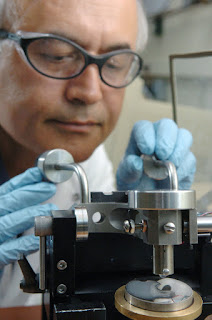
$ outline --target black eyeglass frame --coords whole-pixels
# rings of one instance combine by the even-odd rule
[[[97,65],[99,70],[99,74],[102,81],[109,86],[115,88],[122,88],[127,86],[134,81],[134,80],[139,74],[142,68],[143,61],[139,54],[130,49],[124,49],[116,50],[97,56],[89,54],[86,50],[73,41],[63,37],[57,35],[51,34],[40,33],[28,32],[17,31],[17,33],[12,33],[7,31],[3,29],[0,29],[0,40],[8,39],[16,42],[22,50],[27,61],[32,67],[35,70],[39,73],[49,78],[61,80],[65,80],[74,78],[78,76],[85,70],[88,65],[93,64]],[[81,71],[73,76],[63,77],[55,77],[44,73],[34,66],[29,58],[27,51],[28,46],[34,41],[41,39],[45,39],[46,38],[50,38],[63,41],[70,44],[81,52],[85,60],[85,64]],[[101,70],[107,60],[112,57],[118,54],[124,54],[126,53],[130,53],[138,57],[139,67],[137,72],[132,80],[128,83],[124,85],[118,87],[110,84],[106,82],[102,76]]]

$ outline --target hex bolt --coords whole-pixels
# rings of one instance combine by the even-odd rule
[[[173,234],[175,232],[176,228],[175,224],[173,222],[169,222],[164,225],[164,229],[165,233],[169,234]]]
[[[57,269],[62,271],[66,269],[67,267],[67,262],[64,260],[60,260],[57,264]]]
[[[57,293],[62,294],[66,293],[67,289],[66,285],[62,284],[61,284],[59,285],[58,285],[57,289]]]

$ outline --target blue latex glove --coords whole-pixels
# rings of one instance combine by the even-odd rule
[[[6,265],[17,260],[20,254],[27,255],[36,251],[39,249],[39,238],[32,235],[21,236],[17,238],[18,235],[30,228],[34,226],[34,219],[36,216],[49,215],[51,210],[57,210],[56,206],[52,204],[40,204],[54,195],[56,191],[56,186],[51,183],[42,181],[43,176],[40,170],[36,167],[27,170],[27,171],[11,179],[0,187],[0,271]]]
[[[154,153],[159,160],[167,160],[173,162],[176,166],[178,177],[179,189],[189,189],[193,181],[196,168],[196,160],[193,154],[190,150],[192,143],[192,135],[185,129],[179,129],[174,121],[167,119],[163,119],[154,123],[147,121],[140,121],[135,124],[133,128],[128,146],[124,157],[119,166],[117,173],[117,186],[118,190],[131,190],[136,189],[141,191],[144,190],[154,190],[162,184],[152,180],[143,173],[143,161],[140,156],[142,154],[153,155]]]

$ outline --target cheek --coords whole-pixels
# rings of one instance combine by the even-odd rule
[[[51,113],[50,101],[55,101],[59,88],[58,84],[53,82],[52,79],[48,79],[40,75],[29,66],[21,59],[16,51],[15,51],[0,64],[0,85],[1,89],[0,102],[0,115],[1,117],[0,122],[4,127],[4,124],[12,122],[15,129],[21,124],[26,127],[32,125],[33,121],[35,123],[38,118],[42,118],[42,115]]]
[[[125,91],[125,89],[114,89],[112,90],[114,91],[109,94],[108,95],[107,105],[108,115],[108,125],[110,128],[110,132],[113,130],[117,122],[122,109],[123,102]]]
[[[41,77],[27,66],[19,59],[19,63],[15,63],[14,57],[9,62],[5,61],[4,67],[0,63],[0,85],[1,89],[0,102],[0,124],[9,135],[22,144],[24,136],[25,143],[38,133],[43,120],[51,111],[51,109],[48,97],[51,96],[48,93],[51,87],[46,80]],[[56,91],[52,89],[53,95]]]

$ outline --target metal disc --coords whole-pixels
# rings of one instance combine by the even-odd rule
[[[74,160],[71,154],[65,150],[61,149],[52,149],[54,150],[47,151],[40,155],[40,156],[37,161],[37,165],[42,171],[46,179],[54,183],[60,183],[65,181],[72,177],[73,171],[59,169],[58,166],[62,164],[66,165],[70,164],[74,162]]]
[[[157,160],[155,157],[156,156],[151,156],[143,154],[141,157],[143,160],[143,168],[145,173],[148,177],[153,179],[156,180],[163,180],[167,178],[168,176],[168,172],[167,168],[164,163],[164,161]]]
[[[162,311],[166,312],[171,311],[177,311],[182,310],[189,307],[193,302],[193,291],[190,286],[189,286],[183,282],[170,278],[166,278],[156,281],[151,280],[143,281],[135,280],[131,281],[126,285],[125,290],[125,298],[130,304],[140,308],[145,309],[151,311]]]
[[[158,190],[146,191],[142,192],[133,190],[128,192],[129,202],[129,206],[132,208],[139,208],[145,210],[159,210],[163,209],[170,210],[181,210],[194,209],[196,206],[196,195],[194,190],[169,190],[171,191],[165,190]]]
[[[201,315],[202,311],[202,300],[200,296],[195,292],[193,292],[193,298],[194,296],[193,304],[189,307],[183,310],[170,312],[165,312],[151,311],[136,307],[132,305],[127,302],[124,296],[125,292],[125,286],[123,286],[117,290],[115,294],[115,306],[118,311],[125,316],[131,319],[136,320],[154,320],[152,319],[161,320],[167,319],[174,320],[181,320],[179,319],[187,320],[191,320],[195,319]]]

